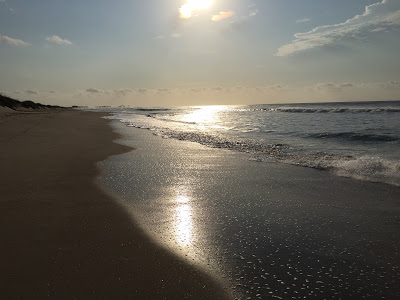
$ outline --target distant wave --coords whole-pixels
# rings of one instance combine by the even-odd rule
[[[253,110],[264,111],[274,112],[293,113],[400,113],[400,108],[258,108]]]
[[[353,141],[361,141],[382,142],[387,142],[400,141],[400,137],[388,135],[367,134],[352,132],[340,132],[338,133],[321,133],[309,134],[307,137],[322,139],[341,139]]]
[[[171,109],[165,108],[134,108],[136,109],[131,109],[135,111],[148,112],[158,112],[171,111]]]

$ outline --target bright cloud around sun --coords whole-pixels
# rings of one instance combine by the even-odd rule
[[[217,22],[222,20],[225,19],[232,17],[235,13],[236,12],[230,11],[223,11],[219,13],[220,14],[214,15],[212,16],[211,20]]]
[[[213,1],[214,0],[187,0],[185,4],[184,4],[179,8],[180,18],[184,19],[188,19],[192,17],[194,13],[198,10],[206,9],[210,7],[212,5]]]

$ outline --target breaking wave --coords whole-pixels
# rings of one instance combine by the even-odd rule
[[[335,164],[335,173],[340,176],[351,177],[362,180],[377,182],[382,182],[400,186],[400,163],[393,161],[385,160],[378,157],[363,156],[359,158],[346,161],[337,161]]]
[[[307,137],[322,139],[340,139],[354,141],[361,141],[382,142],[391,142],[400,141],[400,137],[389,135],[367,134],[352,132],[340,132],[338,133],[316,133],[307,135]]]
[[[353,114],[360,113],[399,113],[400,109],[396,108],[301,108],[292,108],[257,108],[253,110],[274,112],[291,113],[355,113]]]
[[[132,111],[147,112],[160,112],[171,111],[171,109],[165,108],[136,108],[131,110],[134,110]]]
[[[390,184],[400,186],[400,163],[379,158],[367,156],[359,157],[336,155],[322,152],[314,153],[304,153],[303,149],[297,149],[285,144],[271,144],[249,139],[238,139],[222,136],[197,132],[183,132],[157,128],[143,125],[139,125],[129,122],[125,122],[127,126],[132,127],[151,130],[153,134],[165,138],[195,142],[209,147],[225,149],[248,153],[251,160],[261,162],[277,162],[311,168],[322,170],[328,170],[339,176],[356,178],[356,179]]]

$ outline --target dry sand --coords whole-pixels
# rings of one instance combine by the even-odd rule
[[[110,142],[117,137],[99,113],[59,110],[30,113],[11,112],[2,110],[0,114],[0,262],[1,269],[0,284],[0,298],[22,298],[39,299],[44,297],[85,299],[89,298],[174,299],[221,299],[228,298],[219,283],[201,271],[189,265],[155,244],[132,222],[131,218],[116,201],[103,193],[93,181],[99,172],[95,163],[111,155],[126,152],[132,149]]]

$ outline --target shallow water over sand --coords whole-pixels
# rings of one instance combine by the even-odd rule
[[[106,171],[100,179],[101,184],[122,199],[142,227],[159,242],[187,259],[207,268],[222,277],[239,298],[268,299],[272,297],[285,299],[318,298],[352,299],[365,297],[393,299],[400,296],[400,261],[399,257],[400,237],[400,188],[388,185],[371,183],[338,177],[318,170],[279,164],[266,164],[249,161],[247,156],[231,151],[206,147],[196,143],[166,139],[152,135],[149,131],[126,127],[120,123],[115,123],[115,127],[125,136],[123,142],[139,149],[134,152],[110,158],[100,165]]]

